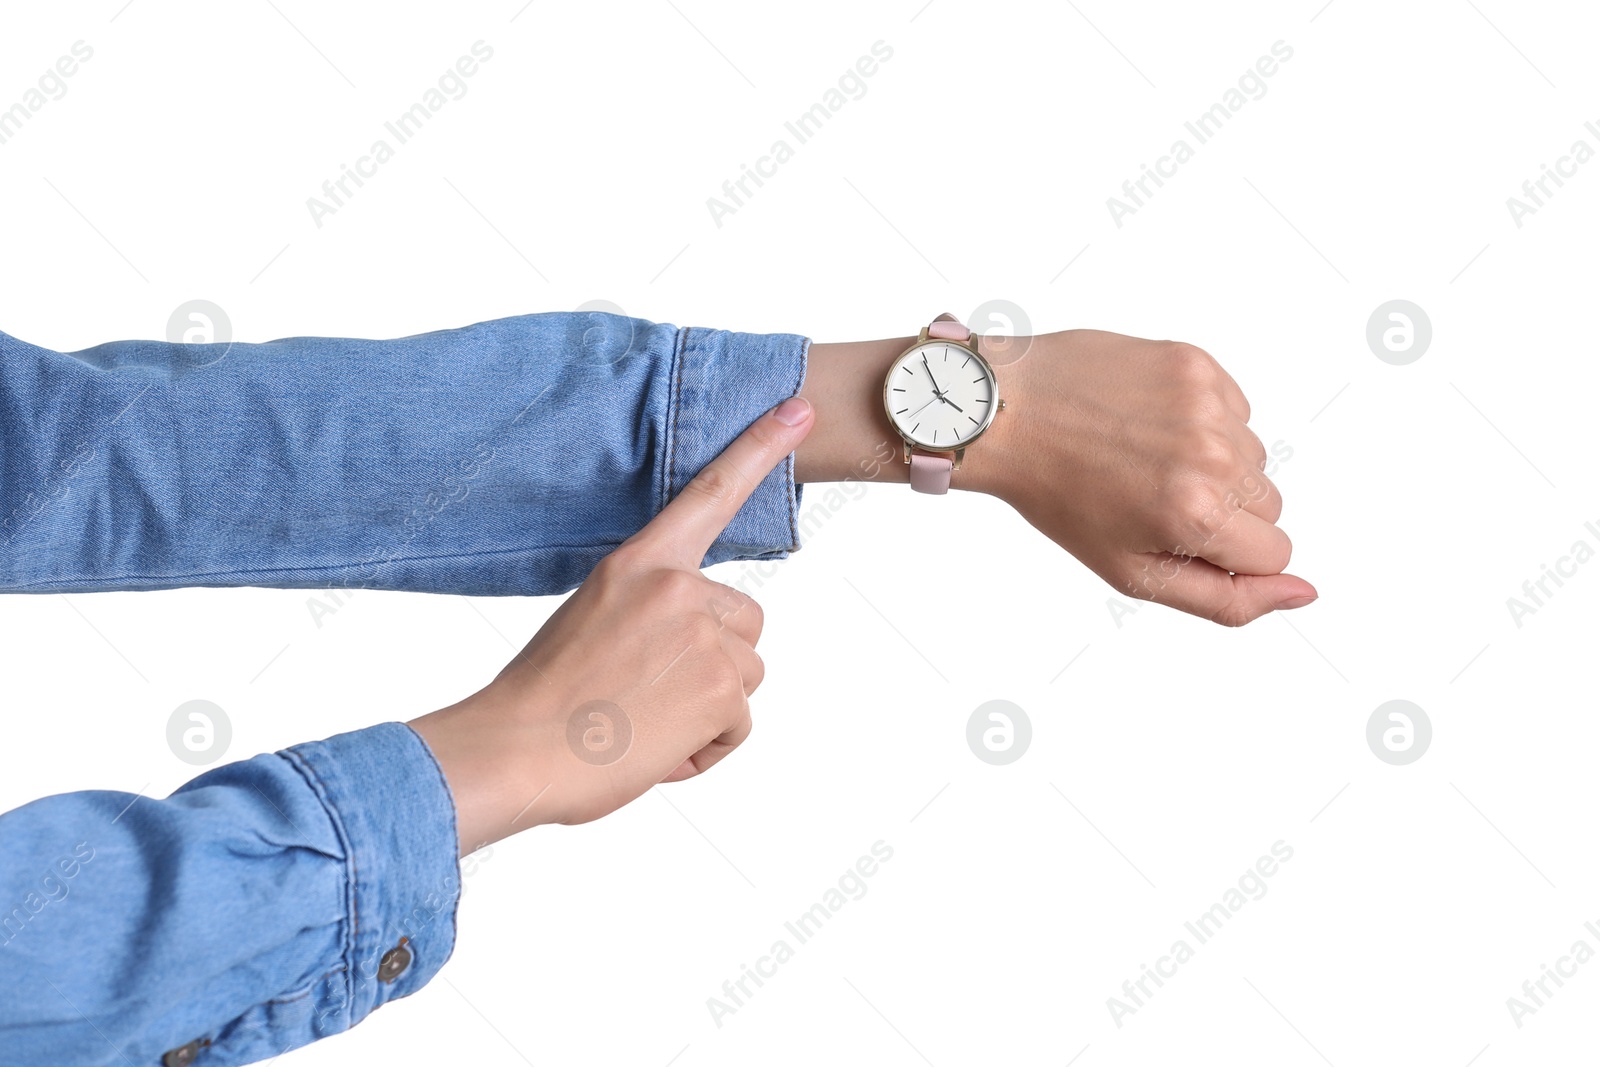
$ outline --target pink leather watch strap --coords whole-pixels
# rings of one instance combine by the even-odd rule
[[[948,313],[945,313],[929,324],[928,331],[928,338],[946,339],[966,342],[971,338],[971,330]]]
[[[913,491],[940,496],[948,492],[953,468],[953,461],[949,454],[941,455],[927,453],[920,449],[913,449],[911,453],[909,479]],[[944,313],[930,323],[927,332],[928,338],[967,342],[971,336],[971,330],[950,314]]]
[[[953,461],[947,457],[930,454],[914,449],[911,455],[910,472],[909,476],[911,488],[917,492],[939,495],[947,493],[950,484]]]

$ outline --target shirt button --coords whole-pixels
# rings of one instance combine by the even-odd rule
[[[412,961],[412,953],[407,947],[408,939],[403,937],[398,944],[381,958],[377,974],[378,980],[386,984],[391,984],[407,970]],[[185,1061],[180,1067],[186,1067],[189,1061]]]
[[[178,1048],[168,1051],[162,1058],[163,1067],[190,1067],[196,1060],[201,1047],[201,1042],[196,1040]]]

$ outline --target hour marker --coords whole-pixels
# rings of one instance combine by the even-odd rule
[[[967,358],[963,363],[959,369],[964,369],[971,360],[971,355],[969,354]]]
[[[981,377],[978,379],[974,379],[973,382],[974,383],[984,382],[985,378]]]
[[[911,434],[915,434],[916,430],[920,426],[920,422],[913,426],[910,432]]]
[[[895,412],[896,415],[900,414],[905,413],[909,410],[908,406],[907,408],[902,408]]]
[[[933,435],[933,440],[936,444],[937,440],[938,431],[936,428]]]
[[[973,402],[977,403],[987,404],[991,401],[984,399],[980,399]]]
[[[904,388],[900,387],[895,387],[891,390],[894,391],[906,391]]]
[[[968,416],[970,421],[975,425],[978,425],[977,420],[971,416]]]
[[[913,371],[909,367],[903,366],[902,368],[906,374],[913,374]]]

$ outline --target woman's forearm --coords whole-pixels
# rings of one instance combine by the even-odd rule
[[[0,915],[0,1063],[250,1063],[349,1029],[379,1007],[426,986],[453,951],[460,873],[452,797],[433,755],[414,730],[388,723],[211,769],[164,800],[101,790],[53,795],[0,815],[0,899],[11,910]]]
[[[804,337],[676,327],[598,313],[566,312],[522,316],[399,339],[295,338],[258,344],[200,345],[150,341],[119,341],[72,354],[0,338],[0,591],[56,592],[236,585],[346,589],[369,588],[489,595],[550,594],[574,588],[609,550],[642,526],[754,418],[798,389],[806,360]],[[793,483],[785,466],[767,478],[708,554],[708,561],[780,557],[795,545]]]

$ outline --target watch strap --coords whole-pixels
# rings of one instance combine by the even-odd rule
[[[944,313],[928,325],[928,338],[937,339],[955,340],[966,343],[971,337],[971,330],[948,313]]]
[[[947,493],[950,485],[953,460],[947,456],[940,456],[914,449],[911,454],[909,475],[911,488],[917,492],[939,495]]]

